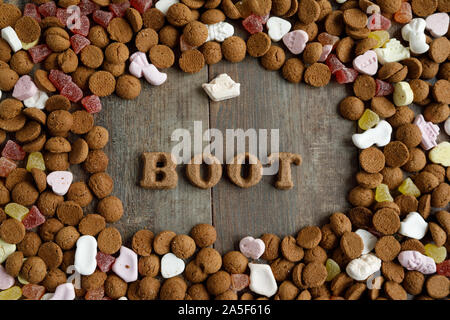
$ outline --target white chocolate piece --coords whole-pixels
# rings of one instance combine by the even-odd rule
[[[402,81],[403,82],[399,82],[394,85],[394,90],[393,99],[396,106],[406,106],[412,103],[414,98],[414,94],[408,82]]]
[[[272,270],[268,264],[258,264],[250,263],[248,264],[250,271],[250,283],[249,287],[251,291],[263,296],[270,297],[276,293],[278,289],[276,281],[273,274]]]
[[[221,74],[210,82],[211,83],[206,83],[202,85],[202,87],[208,95],[213,101],[221,101],[237,97],[240,95],[240,84],[234,81],[226,74]]]
[[[430,151],[429,156],[430,160],[434,163],[443,165],[445,167],[449,167],[450,165],[450,144],[448,141],[444,141],[440,143]]]
[[[76,247],[75,256],[74,262],[75,268],[80,274],[85,276],[93,274],[95,272],[97,265],[96,254],[97,256],[97,243],[96,239],[92,236],[88,235],[84,235],[79,238],[76,243]]]
[[[290,31],[292,26],[290,22],[284,19],[277,17],[270,17],[267,22],[266,25],[268,29],[268,34],[272,41],[277,42],[281,40],[285,34],[286,34]]]
[[[355,233],[359,235],[363,241],[364,246],[363,250],[362,255],[369,253],[374,249],[377,242],[377,237],[376,237],[371,233],[363,229],[357,229]]]
[[[380,270],[381,266],[381,260],[372,253],[367,254],[363,255],[359,258],[353,260],[347,265],[346,270],[347,274],[353,279],[357,281],[362,281],[367,279],[371,275],[376,272]]]
[[[410,238],[419,240],[423,238],[426,234],[428,229],[428,224],[419,213],[415,212],[410,212],[401,223],[399,233]]]
[[[6,41],[14,52],[16,52],[22,49],[22,44],[15,31],[11,26],[7,26],[9,27],[4,28],[1,30],[1,34],[2,38]]]
[[[215,24],[209,25],[207,25],[208,31],[208,36],[206,42],[211,41],[223,42],[226,39],[234,35],[234,27],[230,24],[226,22],[220,22]]]
[[[167,12],[172,5],[179,3],[179,0],[160,0],[156,2],[155,7],[156,8],[161,11],[165,16],[167,13]]]
[[[384,64],[392,62],[397,62],[405,59],[410,58],[410,53],[409,49],[405,47],[401,44],[399,40],[392,38],[385,44],[383,48],[378,48],[374,49],[377,55],[379,63]]]
[[[167,253],[162,257],[161,262],[161,275],[166,279],[174,277],[181,274],[184,271],[185,267],[185,262],[181,259],[180,259],[172,253]]]
[[[423,54],[429,50],[429,46],[426,42],[425,27],[426,29],[426,21],[420,17],[413,19],[407,24],[403,27],[401,32],[404,40],[409,42],[411,52],[418,54]]]
[[[387,145],[391,141],[392,127],[387,121],[381,120],[376,127],[369,129],[364,132],[360,134],[353,134],[352,140],[356,147],[360,149],[366,149],[370,147],[375,144],[379,147],[383,147]]]

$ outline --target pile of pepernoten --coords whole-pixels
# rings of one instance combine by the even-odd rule
[[[129,1],[89,0],[34,0],[21,10],[12,4],[0,4],[0,91],[12,93],[0,101],[0,140],[4,142],[0,162],[0,299],[187,299],[277,299],[284,300],[375,299],[448,299],[450,284],[450,214],[447,210],[450,199],[450,108],[450,43],[448,39],[450,0],[359,0],[339,0],[333,4],[327,0],[203,0],[133,0]],[[153,86],[162,85],[168,78],[160,69],[172,67],[177,59],[181,71],[192,73],[224,59],[233,63],[241,62],[248,55],[259,58],[266,70],[280,70],[286,80],[318,87],[327,85],[333,77],[337,82],[352,85],[354,95],[340,101],[339,110],[344,118],[357,122],[361,130],[351,138],[359,150],[360,171],[356,177],[358,184],[347,197],[353,207],[345,213],[333,213],[326,225],[303,227],[295,237],[266,233],[259,238],[245,237],[240,241],[239,250],[221,254],[212,247],[217,237],[214,227],[204,224],[194,226],[189,235],[141,230],[134,235],[131,248],[123,247],[121,233],[109,224],[118,221],[124,213],[122,202],[112,195],[114,182],[106,172],[109,159],[102,150],[109,141],[108,130],[94,124],[94,114],[101,110],[101,98],[115,93],[123,99],[134,99],[140,94],[142,77]],[[222,75],[204,88],[211,99],[218,101],[239,95],[239,87],[228,76]],[[87,181],[74,182],[69,167],[80,164],[89,175]],[[234,35],[234,28],[226,19],[240,21],[248,34],[246,40]],[[396,38],[391,38],[391,25],[401,27]],[[83,212],[94,200],[97,213]],[[409,106],[414,103],[424,111],[417,115]]]

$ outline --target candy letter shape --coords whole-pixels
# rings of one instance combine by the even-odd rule
[[[208,36],[206,41],[213,41],[222,42],[226,39],[234,35],[234,27],[230,24],[226,22],[220,22],[218,23],[210,25],[207,25],[208,29]]]
[[[290,22],[281,18],[277,17],[271,17],[267,22],[268,34],[271,39],[275,42],[276,42],[280,41],[283,37],[285,35],[289,32],[292,26]]]
[[[273,275],[272,270],[269,265],[265,264],[258,264],[250,263],[248,264],[250,271],[250,287],[249,285],[250,290],[258,294],[263,296],[270,297],[274,295],[277,291],[277,284]]]
[[[162,257],[161,262],[161,275],[165,278],[171,278],[181,274],[184,270],[185,268],[185,264],[183,260],[178,258],[172,253],[167,253]]]
[[[79,238],[76,243],[76,247],[75,258],[74,262],[75,268],[81,275],[90,275],[94,273],[96,269],[97,265],[96,254],[97,256],[97,243],[96,239],[92,236],[88,235],[84,235]]]
[[[4,242],[0,237],[0,263],[3,263],[8,257],[10,255],[14,252],[16,251],[16,246],[15,244],[11,244]]]
[[[378,57],[378,61],[382,64],[393,62],[397,62],[405,59],[410,58],[410,53],[409,49],[404,47],[398,39],[392,38],[385,44],[383,48],[376,48],[375,51]]]
[[[133,251],[123,246],[122,246],[120,250],[120,254],[117,258],[112,268],[113,271],[126,282],[132,282],[137,280],[138,276],[138,259],[137,254]]]
[[[428,150],[436,146],[437,145],[436,140],[439,134],[440,130],[439,126],[436,125],[431,122],[426,122],[422,114],[421,114],[416,117],[416,118],[414,122],[419,128],[422,134],[421,146],[426,150]]]
[[[428,224],[419,213],[415,212],[410,212],[406,217],[401,223],[401,226],[399,232],[402,235],[419,240],[425,236],[428,229]]]
[[[1,34],[2,38],[6,41],[14,52],[16,52],[22,49],[22,44],[15,31],[11,26],[7,26],[9,27],[4,28],[1,30]]]
[[[73,180],[73,176],[71,172],[69,171],[52,171],[47,177],[47,184],[51,186],[54,193],[58,195],[63,196],[67,193],[70,187]]]
[[[376,53],[372,50],[369,50],[362,55],[360,55],[353,60],[353,67],[358,71],[361,73],[369,75],[375,75],[378,69],[378,61]]]
[[[398,255],[398,259],[401,265],[408,270],[413,270],[418,271],[424,274],[431,274],[436,272],[436,264],[433,259],[429,257],[424,255],[417,251],[407,250],[408,251],[403,251]]]
[[[72,283],[63,283],[65,284],[60,284],[56,289],[54,295],[48,300],[74,300],[75,298],[75,289]]]
[[[76,269],[74,265],[71,265],[67,267],[66,272],[68,274],[72,274],[68,277],[67,278],[67,283],[71,283],[73,284],[75,289],[81,289],[81,275]]]
[[[18,81],[16,82],[12,95],[15,98],[22,101],[32,97],[38,92],[38,89],[29,75],[25,75],[21,77],[20,77]]]
[[[391,139],[392,129],[391,125],[385,120],[381,120],[375,128],[371,128],[360,134],[353,134],[352,140],[356,147],[360,149],[366,149],[370,147],[375,144],[379,147],[385,146],[389,143]]]
[[[156,8],[162,12],[166,15],[169,8],[173,5],[180,2],[177,0],[160,0],[156,2],[155,7]]]
[[[0,263],[0,290],[4,290],[8,289],[14,285],[15,281],[14,277],[13,277],[7,273],[3,266]]]
[[[249,236],[242,238],[239,244],[239,248],[242,254],[247,257],[253,259],[259,259],[264,252],[265,250],[265,243],[260,239],[255,239],[250,236]]]
[[[376,237],[371,233],[363,229],[358,229],[355,233],[359,235],[363,241],[364,246],[362,254],[366,254],[372,251],[375,247],[377,241],[377,237]]]
[[[240,84],[234,81],[226,74],[221,74],[210,82],[211,83],[206,83],[202,85],[203,88],[210,98],[214,101],[221,101],[237,97],[240,95]]]
[[[424,32],[426,25],[426,21],[420,17],[413,19],[407,24],[402,28],[402,36],[404,40],[409,42],[410,46],[410,50],[414,53],[419,54],[423,54],[429,50],[429,46],[426,42],[426,37]]]
[[[297,55],[303,52],[309,39],[308,35],[305,31],[301,30],[296,30],[286,34],[283,38],[283,42],[292,54]]]
[[[445,36],[448,31],[450,21],[448,13],[442,12],[440,13],[436,13],[429,16],[425,19],[426,23],[426,28],[434,38]]]
[[[402,81],[403,82],[399,82],[394,85],[394,90],[393,99],[396,106],[404,106],[408,105],[412,103],[414,98],[414,94],[408,82]]]
[[[380,270],[381,266],[381,260],[373,254],[370,253],[363,255],[359,258],[353,260],[346,266],[346,271],[349,276],[355,280],[360,281],[366,280],[369,276],[376,272]]]
[[[434,163],[441,164],[446,167],[450,167],[450,143],[446,141],[444,141],[440,143],[430,151],[429,156],[430,160]]]

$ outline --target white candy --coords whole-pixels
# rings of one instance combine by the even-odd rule
[[[336,0],[337,3],[342,4],[346,2],[348,0]]]
[[[169,8],[173,5],[179,3],[179,0],[160,0],[156,2],[155,7],[166,15]]]
[[[374,49],[377,55],[379,63],[384,64],[392,62],[397,62],[405,59],[410,58],[410,53],[409,49],[405,47],[401,44],[399,40],[392,38],[385,44],[383,48],[378,48]]]
[[[414,94],[408,82],[403,81],[395,84],[394,87],[393,99],[396,106],[404,106],[408,105],[412,103],[414,98]]]
[[[26,99],[23,101],[24,105],[28,108],[34,108],[43,109],[45,108],[45,104],[49,97],[48,96],[44,91],[38,90],[38,91],[33,97]]]
[[[359,258],[353,260],[347,265],[346,270],[347,274],[352,278],[357,281],[362,281],[367,279],[371,275],[376,272],[380,270],[381,266],[381,260],[372,253],[367,254],[363,255]]]
[[[355,233],[359,235],[361,238],[363,242],[364,246],[362,254],[366,254],[370,252],[374,249],[377,242],[377,237],[376,237],[371,233],[363,229],[358,229]]]
[[[178,258],[172,253],[167,253],[162,257],[161,262],[161,275],[165,278],[171,278],[183,273],[183,272],[185,268],[185,264],[183,260]]]
[[[41,298],[40,300],[51,300],[53,298],[54,294],[55,293],[45,293]]]
[[[3,263],[8,257],[10,255],[16,251],[16,246],[15,244],[11,244],[4,242],[0,237],[0,263]]]
[[[444,127],[444,131],[445,129],[446,134],[450,136],[450,118],[448,118],[445,122]]]
[[[215,24],[209,25],[207,25],[208,31],[208,37],[206,41],[213,41],[222,42],[226,39],[234,35],[234,27],[230,24],[226,22],[220,22]]]
[[[369,129],[364,132],[360,134],[353,134],[352,140],[356,147],[360,149],[366,149],[370,147],[375,144],[379,147],[385,146],[389,143],[391,139],[392,129],[391,125],[385,120],[381,120],[376,127]]]
[[[413,19],[407,24],[403,27],[401,32],[404,40],[409,42],[410,46],[410,50],[414,53],[419,54],[423,54],[429,50],[429,46],[426,42],[425,27],[426,29],[426,21],[420,17]]]
[[[84,235],[79,238],[76,243],[76,247],[74,264],[76,271],[82,275],[90,275],[94,273],[96,269],[97,265],[96,254],[97,256],[97,243],[96,239],[92,236],[88,235]]]
[[[290,30],[292,26],[290,22],[284,19],[277,17],[270,17],[267,22],[266,25],[268,29],[268,34],[271,39],[275,42],[277,42],[281,40],[285,34],[287,34]]]
[[[2,96],[2,91],[0,89],[0,100]]]
[[[1,34],[2,38],[6,41],[14,52],[16,52],[22,49],[22,44],[15,31],[11,26],[7,26],[9,27],[4,28],[1,30]]]
[[[81,274],[76,270],[74,265],[71,265],[66,268],[66,273],[68,274],[72,274],[68,277],[67,278],[67,283],[71,283],[73,284],[75,289],[81,289]]]
[[[117,300],[128,300],[127,297],[123,296],[124,297],[121,297]]]
[[[401,226],[399,232],[402,235],[419,240],[423,238],[426,234],[428,229],[428,224],[419,213],[415,212],[410,212],[406,217],[401,223]]]
[[[202,87],[208,95],[213,101],[221,101],[237,97],[240,95],[240,84],[234,81],[226,74],[221,74],[210,82],[211,83],[206,83],[202,85]]]
[[[250,263],[248,264],[250,271],[250,283],[249,287],[251,291],[263,296],[270,297],[276,293],[278,289],[276,281],[273,274],[272,270],[269,265],[265,264],[258,264]]]

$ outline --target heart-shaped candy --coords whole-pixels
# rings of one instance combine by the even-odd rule
[[[120,255],[116,259],[112,269],[115,273],[127,283],[132,282],[137,280],[138,276],[138,257],[136,253],[132,250],[122,246],[120,250]]]
[[[48,300],[74,300],[75,298],[75,289],[72,283],[64,283],[57,286],[54,295]]]
[[[185,267],[185,264],[183,260],[178,258],[172,253],[167,253],[162,257],[161,262],[161,275],[165,278],[171,278],[176,276],[180,274],[184,271]]]
[[[361,73],[368,75],[375,75],[378,69],[378,59],[376,54],[374,50],[369,50],[363,54],[356,57],[353,61],[353,67],[358,71]]]
[[[73,174],[69,171],[52,171],[47,177],[47,184],[51,186],[54,193],[58,195],[63,196],[67,193],[70,187],[73,180]]]
[[[268,34],[271,39],[275,42],[277,42],[281,40],[290,30],[292,26],[290,22],[284,19],[277,17],[271,17],[267,22]]]
[[[240,240],[239,247],[242,254],[247,257],[253,259],[259,259],[264,252],[265,250],[265,243],[260,239],[255,239],[251,236],[247,236]]]
[[[301,30],[296,30],[286,34],[283,38],[283,42],[288,49],[291,53],[297,55],[303,52],[309,39],[308,35],[305,31]]]
[[[430,32],[433,37],[441,37],[445,35],[448,31],[450,21],[448,13],[442,12],[440,13],[436,13],[429,16],[425,19],[426,21],[426,29]]]
[[[399,232],[402,235],[419,240],[423,238],[426,234],[428,229],[428,224],[419,213],[415,212],[410,212],[406,217],[401,223],[401,226]]]

